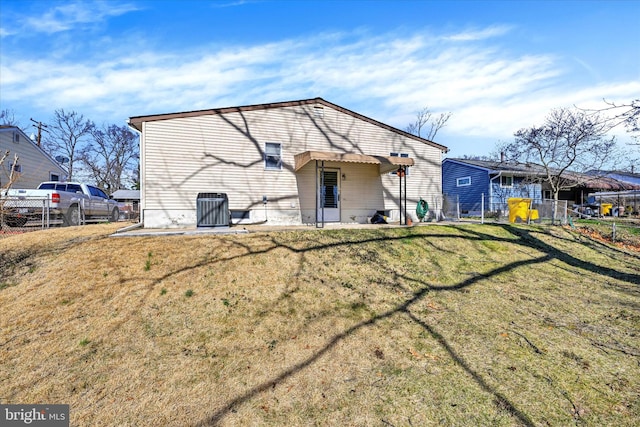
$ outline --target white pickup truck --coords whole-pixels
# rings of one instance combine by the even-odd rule
[[[116,201],[112,200],[104,191],[94,186],[75,182],[62,182],[53,181],[41,183],[37,189],[11,189],[3,192],[0,196],[0,200],[2,209],[1,218],[4,223],[11,227],[21,227],[30,222],[37,221],[41,223],[46,216],[46,221],[61,222],[65,225],[79,225],[87,221],[117,221],[119,217],[119,211]]]

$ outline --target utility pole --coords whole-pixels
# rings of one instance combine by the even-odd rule
[[[45,132],[47,132],[46,128],[48,127],[47,125],[41,122],[37,121],[32,118],[30,118],[31,121],[35,123],[38,130],[37,139],[37,143],[38,147],[41,147],[41,142],[43,127]]]

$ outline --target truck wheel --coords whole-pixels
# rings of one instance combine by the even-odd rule
[[[81,221],[81,213],[79,207],[75,205],[69,208],[65,217],[64,216],[64,221],[65,225],[70,226],[75,226],[80,225]]]
[[[110,216],[110,222],[117,222],[119,219],[119,210],[118,208],[114,208]]]

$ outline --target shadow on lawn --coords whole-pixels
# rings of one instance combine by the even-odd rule
[[[385,236],[367,239],[337,242],[313,246],[301,249],[274,241],[274,246],[262,251],[267,252],[278,247],[283,247],[295,253],[302,253],[340,246],[408,239],[446,238],[501,241],[541,251],[541,256],[511,263],[499,267],[485,274],[473,277],[451,286],[434,286],[421,282],[422,288],[393,309],[362,322],[336,335],[320,350],[306,360],[287,369],[277,376],[249,390],[245,393],[228,402],[225,406],[213,412],[210,416],[195,425],[200,426],[216,425],[236,407],[244,403],[309,366],[321,358],[339,343],[360,329],[365,328],[398,313],[405,314],[434,338],[450,356],[453,361],[471,376],[481,389],[493,395],[497,403],[521,424],[532,427],[534,423],[530,417],[515,406],[509,399],[487,383],[455,350],[448,342],[434,327],[411,313],[411,306],[422,299],[429,292],[457,291],[469,287],[486,278],[528,265],[540,264],[555,259],[573,267],[596,274],[606,276],[634,284],[640,284],[640,275],[621,272],[608,267],[584,261],[560,250],[536,237],[531,230],[512,227],[503,224],[502,228],[511,236],[507,238],[500,238],[475,231],[469,228],[456,228],[457,234],[422,235],[418,234],[394,237]],[[248,249],[249,253],[255,254]]]
[[[504,408],[526,426],[534,426],[532,420],[525,414],[518,409],[506,398],[486,383],[455,351],[448,343],[445,338],[441,335],[430,325],[414,316],[410,311],[410,306],[419,301],[428,293],[435,290],[458,290],[472,285],[488,276],[506,271],[523,265],[540,263],[548,260],[547,255],[531,260],[518,262],[496,269],[487,275],[471,278],[461,283],[451,287],[434,288],[427,286],[415,293],[412,297],[394,309],[373,317],[352,327],[337,335],[323,348],[305,361],[291,367],[273,379],[253,388],[244,394],[231,401],[224,407],[212,414],[209,418],[198,423],[197,426],[215,425],[237,406],[246,402],[258,394],[269,389],[312,364],[326,354],[340,342],[348,337],[358,330],[372,325],[382,320],[390,317],[398,313],[404,313],[421,326],[444,348],[454,361],[473,377],[482,389],[492,394],[500,404]]]

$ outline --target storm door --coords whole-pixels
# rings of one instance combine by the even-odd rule
[[[317,221],[322,222],[324,217],[324,222],[340,222],[340,170],[325,169],[323,170],[317,170],[319,175],[318,180],[319,189],[318,193],[318,200]]]

